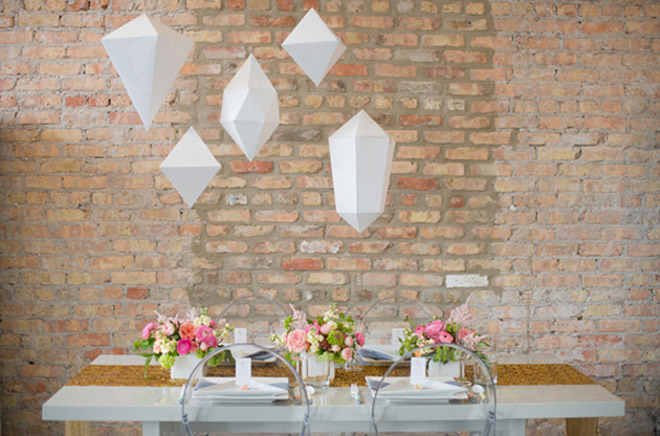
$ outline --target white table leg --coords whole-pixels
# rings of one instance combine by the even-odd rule
[[[162,430],[160,422],[143,422],[142,424],[143,432],[143,436],[161,436],[161,430]]]
[[[496,436],[526,436],[526,420],[497,420],[496,423]]]

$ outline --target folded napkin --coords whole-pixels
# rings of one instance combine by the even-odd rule
[[[253,379],[244,386],[237,386],[234,378],[219,378],[207,377],[200,380],[194,388],[193,393],[193,398],[217,398],[264,397],[273,398],[288,395],[289,384],[287,378],[275,378],[269,379],[265,378]]]
[[[409,378],[400,379],[391,378],[390,382],[383,382],[380,388],[381,395],[390,395],[418,393],[427,392],[431,391],[435,393],[452,393],[465,391],[464,387],[454,380],[446,381],[439,381],[430,379],[426,379],[416,386],[422,389],[417,389],[409,383]],[[367,378],[366,382],[369,389],[374,391],[378,388],[381,378]],[[386,388],[393,383],[392,387],[386,390]]]
[[[367,359],[378,361],[393,361],[398,359],[398,356],[382,351],[367,347],[363,347],[358,349],[358,353],[362,358]]]

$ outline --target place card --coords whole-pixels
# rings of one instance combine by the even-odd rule
[[[236,361],[235,370],[236,378],[236,384],[240,386],[246,385],[250,382],[251,376],[251,358],[238,358],[234,360]]]
[[[239,344],[243,343],[247,343],[247,328],[235,328],[234,331],[234,343]]]
[[[404,338],[404,333],[405,329],[403,328],[394,328],[392,329],[391,340],[391,346],[397,347],[398,348],[401,344],[399,340],[400,338]]]
[[[410,381],[411,385],[421,384],[426,378],[426,357],[411,357],[410,372]]]

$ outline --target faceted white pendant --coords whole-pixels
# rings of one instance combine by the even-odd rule
[[[146,129],[149,129],[157,113],[170,90],[177,75],[184,63],[193,46],[194,42],[145,14],[143,14],[103,38],[102,42],[132,102]]]
[[[254,158],[279,125],[279,103],[278,96],[276,91],[254,57],[250,55],[223,92],[223,102],[220,122],[225,129],[250,161]]]
[[[336,212],[360,233],[383,213],[389,184],[395,142],[365,111],[361,111],[329,137],[330,153]]]
[[[219,170],[221,166],[194,129],[190,127],[175,147],[161,164],[160,168],[184,200],[191,208]]]
[[[318,86],[323,79],[346,49],[346,47],[336,35],[325,23],[314,9],[310,9],[282,44],[282,46],[314,83]]]

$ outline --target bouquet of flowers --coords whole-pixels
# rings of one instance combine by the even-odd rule
[[[330,361],[341,365],[351,360],[358,346],[364,346],[364,336],[360,333],[354,333],[355,324],[351,316],[337,311],[334,303],[330,309],[321,317],[314,319],[308,319],[305,313],[292,307],[293,314],[285,320],[285,332],[280,335],[271,335],[270,340],[286,348],[285,357],[292,362],[294,354],[300,354],[305,352],[315,354],[322,360]]]
[[[198,317],[194,310],[189,311],[185,318],[179,318],[178,314],[174,317],[167,317],[156,312],[158,318],[156,323],[151,322],[146,325],[142,332],[142,339],[134,342],[134,351],[147,350],[140,354],[146,358],[145,371],[151,361],[154,357],[162,367],[171,368],[174,364],[176,357],[194,353],[200,358],[204,358],[207,354],[213,351],[235,328],[223,319],[217,323],[208,316],[206,308],[202,308]],[[210,360],[209,365],[216,366],[223,360],[231,359],[231,354],[227,352],[222,352]]]
[[[424,325],[415,325],[407,316],[405,320],[411,323],[412,328],[404,331],[403,338],[400,338],[401,346],[398,351],[399,355],[403,355],[407,352],[431,344],[454,343],[473,351],[487,363],[486,355],[479,349],[489,346],[484,337],[467,327],[472,319],[468,299],[464,304],[452,309],[446,323],[436,318]],[[421,355],[435,353],[432,361],[445,363],[456,360],[456,350],[449,347],[438,347],[434,349],[430,347],[424,351],[420,350],[415,353],[417,358]]]

